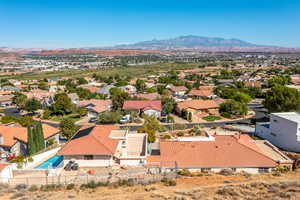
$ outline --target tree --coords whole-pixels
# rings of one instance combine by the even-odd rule
[[[60,129],[62,133],[62,136],[67,137],[65,138],[69,139],[78,131],[79,127],[78,127],[74,124],[73,120],[65,118],[66,119],[62,119],[60,123]]]
[[[86,108],[79,108],[77,111],[78,113],[81,117],[87,115],[88,111]]]
[[[129,84],[128,81],[124,80],[121,80],[114,84],[116,87],[120,87],[125,86]]]
[[[146,87],[147,87],[145,81],[140,79],[137,79],[135,86],[137,90],[137,91],[141,92],[145,91]]]
[[[272,87],[276,85],[286,85],[290,83],[291,81],[291,80],[290,76],[284,76],[281,75],[277,76],[273,76],[270,80],[269,78],[268,83],[269,87]]]
[[[143,115],[144,120],[143,129],[148,135],[148,141],[153,143],[154,141],[155,143],[156,135],[155,137],[156,132],[160,130],[161,128],[160,122],[158,121],[154,115],[148,116],[150,115]]]
[[[251,98],[248,94],[241,92],[239,92],[235,95],[234,95],[233,99],[244,104],[245,104],[249,103],[252,99]]]
[[[43,130],[41,122],[35,124],[34,125],[28,126],[27,130],[28,144],[28,151],[30,155],[34,154],[44,149],[45,147],[44,137]]]
[[[266,92],[266,96],[264,102],[263,100],[263,104],[268,111],[271,112],[283,112],[296,111],[300,111],[300,92],[299,92],[295,89],[286,87],[281,85],[276,85]]]
[[[56,94],[54,98],[55,102],[51,107],[52,112],[58,115],[64,115],[64,114],[72,112],[73,108],[74,108],[73,104],[71,100],[66,93],[59,93],[61,94]]]
[[[43,117],[42,118],[47,120],[48,119],[49,119],[51,115],[51,111],[50,113],[49,109],[45,109],[43,113]]]
[[[80,85],[86,84],[89,82],[87,80],[81,77],[79,78],[77,78],[77,84]]]
[[[25,106],[27,99],[26,95],[16,92],[18,93],[15,93],[12,99],[12,103],[16,105],[20,108],[23,109]]]
[[[41,104],[40,101],[37,100],[33,98],[34,99],[31,99],[27,100],[25,104],[24,109],[30,112],[33,112],[41,108]]]
[[[242,115],[246,115],[248,110],[245,104],[238,102],[234,100],[228,100],[220,105],[220,110],[219,108],[220,113],[229,113],[230,115],[237,116]]]
[[[171,113],[175,110],[176,100],[175,102],[174,98],[170,97],[163,97],[162,100],[163,109],[167,114]]]
[[[110,89],[111,98],[113,106],[113,109],[116,110],[121,110],[123,106],[124,101],[129,99],[130,98],[128,93],[125,92],[118,88],[114,88]]]
[[[99,118],[99,122],[105,124],[111,124],[118,123],[121,119],[121,113],[118,111],[107,111],[100,113]]]
[[[40,81],[38,84],[38,88],[42,90],[47,90],[48,88],[47,83],[44,81]]]

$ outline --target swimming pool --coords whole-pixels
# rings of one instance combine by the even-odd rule
[[[58,155],[54,156],[49,159],[36,167],[34,168],[37,169],[41,169],[56,168],[60,165],[63,160],[63,156],[56,156]]]

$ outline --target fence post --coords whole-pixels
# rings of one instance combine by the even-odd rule
[[[26,185],[29,185],[29,180],[27,176],[26,181]]]
[[[86,177],[86,182],[87,180],[86,184],[88,184],[88,174]]]
[[[48,185],[48,177],[46,175],[46,185]]]

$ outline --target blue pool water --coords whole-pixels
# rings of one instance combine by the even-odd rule
[[[50,167],[54,168],[58,167],[63,160],[63,156],[58,156],[56,155],[36,167],[34,168],[37,169],[48,169]]]

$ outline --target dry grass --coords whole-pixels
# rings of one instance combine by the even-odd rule
[[[58,200],[72,199],[85,200],[93,199],[98,200],[113,200],[135,199],[133,200],[152,199],[191,200],[194,199],[234,200],[247,199],[251,200],[292,199],[300,199],[300,172],[291,172],[280,176],[273,176],[269,174],[263,175],[253,175],[249,177],[239,175],[227,176],[216,175],[210,176],[191,177],[181,178],[176,180],[176,186],[168,186],[163,183],[159,183],[145,186],[140,185],[132,186],[119,186],[114,185],[102,187],[98,187],[93,189],[81,189],[77,187],[67,190],[63,187],[54,187],[48,191],[29,191],[29,189],[23,189],[22,196],[20,190],[9,188],[2,188],[0,192],[2,196],[0,198],[2,200],[15,199]]]

